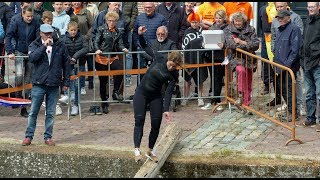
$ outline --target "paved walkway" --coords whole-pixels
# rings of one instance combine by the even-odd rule
[[[180,107],[177,112],[173,112],[173,120],[178,123],[182,130],[182,135],[173,152],[188,155],[209,155],[214,152],[227,150],[228,151],[239,151],[246,154],[269,154],[276,156],[317,159],[320,157],[320,133],[316,132],[314,128],[296,127],[296,137],[304,142],[305,144],[291,143],[287,146],[284,145],[291,137],[290,131],[281,127],[277,126],[270,121],[255,115],[242,115],[232,108],[231,112],[227,109],[221,112],[212,113],[211,111],[204,111],[199,108],[196,100],[192,100],[186,107]],[[88,112],[90,104],[82,104],[82,120],[77,116],[67,119],[67,106],[63,106],[64,114],[55,118],[53,139],[57,142],[57,146],[68,145],[82,146],[83,145],[115,150],[132,151],[133,147],[133,136],[134,120],[132,104],[125,104],[115,103],[110,105],[110,114],[90,116]],[[0,111],[0,143],[12,143],[20,146],[23,139],[27,123],[27,119],[20,116],[20,109],[13,109],[1,106]],[[44,120],[44,108],[42,108],[39,115],[37,128],[33,142],[34,145],[43,144]],[[146,150],[150,126],[149,112],[147,116],[141,148]],[[92,99],[94,94],[92,90],[87,90],[87,94],[80,97],[85,100]],[[134,91],[135,86],[133,85],[126,90],[125,96],[129,97]],[[167,126],[163,120],[159,138]],[[97,88],[95,95],[99,100],[99,93]],[[300,119],[304,120],[305,116]]]
[[[296,137],[304,142],[304,144],[292,143],[285,147],[286,141],[290,139],[290,132],[286,129],[282,128],[263,118],[253,115],[243,115],[232,108],[231,112],[227,109],[221,112],[213,113],[210,111],[204,111],[197,107],[197,101],[191,101],[188,106],[179,108],[177,112],[173,112],[173,116],[174,122],[177,122],[182,129],[182,135],[180,141],[176,146],[173,153],[180,153],[186,155],[202,155],[207,156],[214,152],[227,150],[241,152],[247,154],[270,154],[276,156],[296,156],[302,158],[316,159],[320,156],[320,152],[319,148],[320,144],[319,133],[313,128],[296,127]],[[115,150],[131,151],[133,146],[133,132],[134,122],[132,104],[122,104],[116,103],[110,105],[110,114],[90,116],[88,112],[88,105],[83,107],[83,117],[81,121],[78,115],[68,120],[66,114],[67,106],[63,106],[64,114],[56,117],[53,137],[58,145],[74,145],[79,146],[84,145]],[[20,146],[24,136],[27,120],[19,115],[20,109],[13,109],[6,107],[1,107],[0,112],[0,143],[12,143]],[[44,120],[44,108],[42,108],[38,119],[38,123],[33,142],[34,145],[43,144]],[[148,137],[150,126],[149,112],[147,116],[142,143],[142,150],[147,148]],[[160,137],[167,125],[164,120],[162,126],[160,133]]]

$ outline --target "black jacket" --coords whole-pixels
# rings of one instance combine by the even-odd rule
[[[95,35],[94,46],[95,50],[99,50],[99,49],[104,52],[122,52],[122,51],[125,47],[123,43],[122,36],[122,35],[118,28],[115,28],[115,32],[110,32],[109,29],[106,24],[102,26],[101,26],[98,28],[96,36]],[[115,56],[117,55],[111,55],[111,57]]]
[[[156,11],[164,16],[167,22],[167,26],[169,34],[168,33],[168,38],[172,40],[176,43],[178,48],[181,49],[182,40],[184,33],[184,32],[187,28],[187,26],[186,19],[184,15],[185,13],[182,8],[175,3],[172,3],[172,6],[170,10],[167,9],[165,5],[165,3],[162,3],[156,7]]]
[[[166,38],[163,42],[159,42],[156,38],[156,40],[153,40],[151,47],[153,49],[156,51],[160,51],[173,50],[177,50],[177,47],[175,42],[170,39]],[[149,65],[151,64],[153,60],[151,56],[147,54],[142,54],[143,58],[144,56],[148,62],[147,64]],[[163,54],[165,58],[167,58],[167,54],[169,53],[165,53]],[[140,44],[142,43],[146,43],[146,41],[142,42],[140,40]]]
[[[10,8],[6,3],[2,2],[0,2],[0,17],[3,27],[6,33],[8,30],[6,29],[8,29],[11,19],[14,15],[14,14],[10,9]],[[3,43],[2,41],[1,43]]]
[[[301,65],[303,69],[308,70],[312,69],[315,66],[319,65],[320,57],[320,35],[319,31],[320,27],[320,16],[319,14],[316,16],[309,16],[306,22],[306,25],[304,29],[303,38],[303,45],[301,51],[301,55],[302,57],[300,61],[300,65]]]

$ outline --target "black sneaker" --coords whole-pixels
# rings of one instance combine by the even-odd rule
[[[26,118],[28,117],[29,113],[27,111],[26,107],[22,107],[21,110],[20,115]]]
[[[266,104],[266,106],[273,106],[281,104],[281,99],[278,99],[274,98],[273,100]]]
[[[94,87],[93,86],[93,82],[89,82],[88,89],[93,89]]]
[[[119,95],[119,94],[115,92],[115,93],[112,94],[113,101],[114,100],[123,101],[123,99],[122,95]]]
[[[109,112],[108,107],[106,106],[104,107],[102,107],[102,111],[104,114],[108,114]]]
[[[102,114],[101,110],[99,106],[96,106],[95,109],[95,114],[98,115],[102,115]]]
[[[95,106],[91,106],[89,110],[90,115],[95,115],[96,113],[95,109],[96,107]]]

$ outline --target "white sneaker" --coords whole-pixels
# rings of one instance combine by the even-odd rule
[[[287,107],[286,103],[283,103],[283,105],[277,108],[277,111],[285,111]]]
[[[180,105],[182,106],[186,106],[188,101],[187,99],[183,99]]]
[[[198,99],[198,105],[199,107],[204,106],[205,103],[204,103],[203,99]]]
[[[71,113],[71,114],[69,115],[74,116],[78,115],[79,111],[79,110],[78,106],[74,106],[76,105],[72,106]]]
[[[62,110],[60,106],[58,105],[56,105],[56,114],[57,116],[62,114]]]
[[[82,88],[81,89],[81,95],[85,95],[86,93],[86,91],[84,87]]]
[[[306,115],[306,111],[303,105],[300,105],[298,109],[300,116],[305,116]]]
[[[191,98],[194,97],[198,97],[198,94],[194,92],[191,92],[189,97]]]
[[[43,108],[44,107],[46,107],[46,104],[44,100],[42,103]]]
[[[75,97],[75,93],[76,92],[72,91],[70,93],[70,101],[74,101]]]
[[[134,157],[136,162],[137,162],[143,159],[143,155],[142,157],[140,149],[136,149],[135,147],[134,153]]]
[[[216,110],[219,111],[225,110],[223,109],[225,108],[221,105],[219,106],[218,106]]]
[[[208,103],[204,106],[200,108],[203,110],[209,110],[213,108],[211,103]]]
[[[67,104],[68,104],[68,101],[69,97],[68,96],[64,96],[64,95],[59,99],[59,103],[60,102]]]

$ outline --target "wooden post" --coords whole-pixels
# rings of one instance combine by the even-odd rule
[[[156,150],[156,154],[159,160],[157,163],[147,159],[146,161],[141,167],[134,177],[135,178],[151,178],[156,176],[173,149],[175,145],[179,139],[181,134],[181,128],[179,127],[174,123],[170,123],[159,141],[155,148]]]

